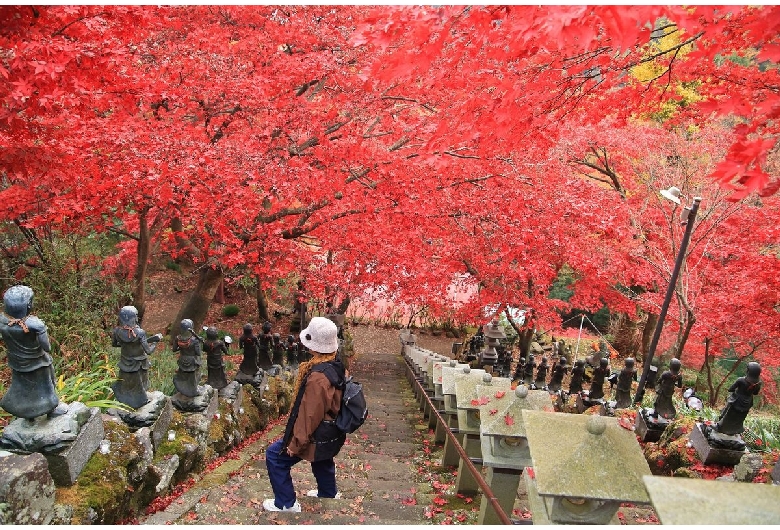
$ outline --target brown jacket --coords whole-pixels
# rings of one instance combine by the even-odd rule
[[[311,443],[311,437],[323,419],[334,420],[339,411],[342,397],[342,391],[333,386],[325,375],[320,372],[311,372],[305,384],[304,393],[293,429],[293,436],[288,446],[290,453],[308,461],[314,461],[315,445]]]

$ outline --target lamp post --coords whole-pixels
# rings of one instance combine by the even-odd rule
[[[650,368],[660,336],[668,309],[675,290],[680,270],[685,259],[685,255],[702,197],[694,197],[692,206],[684,208],[682,222],[686,227],[680,246],[664,300],[659,314],[658,321],[648,351],[647,357],[644,361],[642,374],[638,383],[637,392],[634,399],[634,404],[641,403],[644,396],[644,391]],[[677,188],[673,187],[668,190],[661,191],[661,195],[680,205],[679,195],[681,191]]]

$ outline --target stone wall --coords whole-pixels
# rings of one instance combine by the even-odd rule
[[[175,432],[174,439],[153,440],[151,428],[143,427],[133,432],[118,416],[102,414],[105,437],[110,443],[109,453],[94,452],[72,486],[56,487],[42,454],[21,455],[4,452],[0,456],[0,524],[117,524],[143,514],[156,498],[163,497],[206,467],[210,461],[229,451],[254,433],[265,429],[269,422],[289,412],[292,383],[290,374],[284,373],[280,376],[270,378],[258,389],[248,385],[243,386],[240,407],[220,398],[217,413],[210,414],[182,412],[174,409],[168,430]]]

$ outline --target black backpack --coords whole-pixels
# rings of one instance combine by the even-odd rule
[[[332,384],[343,391],[340,409],[334,423],[339,430],[344,433],[353,433],[364,423],[368,413],[367,403],[363,392],[362,385],[358,382],[353,380],[352,376],[345,379],[338,372],[334,366],[330,363],[321,363],[312,367],[312,371],[320,372],[324,374]]]

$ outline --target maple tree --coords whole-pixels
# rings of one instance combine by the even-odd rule
[[[304,278],[314,297],[379,299],[452,321],[481,323],[506,306],[534,309],[544,328],[555,328],[559,310],[573,306],[594,311],[604,306],[632,315],[655,313],[680,238],[676,214],[658,201],[657,188],[675,185],[706,198],[662,346],[695,364],[704,360],[704,337],[718,353],[731,344],[763,344],[745,351],[775,367],[771,337],[778,324],[771,296],[776,269],[776,176],[778,8],[743,6],[480,6],[464,7],[269,6],[1,6],[0,11],[0,124],[2,185],[0,208],[5,230],[35,252],[40,231],[117,234],[125,238],[104,269],[133,278],[133,302],[143,311],[148,263],[160,253],[192,262],[200,273],[198,286],[177,317],[201,321],[220,282],[248,276],[256,280],[261,318],[265,291],[291,274]],[[563,270],[575,271],[570,301],[549,300],[550,289]],[[729,296],[740,299],[733,307],[750,322],[732,323],[718,308]],[[20,263],[35,267],[35,258],[8,248]],[[675,156],[692,165],[684,176]],[[453,305],[452,291],[469,294]]]

